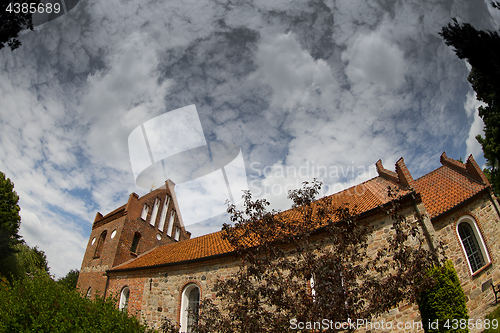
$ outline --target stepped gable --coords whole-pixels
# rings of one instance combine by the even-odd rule
[[[132,270],[146,268],[179,264],[195,260],[207,260],[214,256],[229,254],[235,250],[227,241],[222,238],[222,231],[217,232],[176,243],[162,246],[145,253],[138,257],[113,268],[109,271]],[[359,213],[367,212],[389,201],[387,190],[388,186],[398,186],[395,182],[386,179],[382,177],[376,177],[361,184],[352,187],[330,196],[335,206],[339,206],[347,203],[352,208],[356,207],[356,212]],[[293,214],[295,210],[291,209],[280,214]],[[403,195],[409,191],[403,191]]]
[[[444,151],[440,159],[443,165],[437,169],[415,180],[414,189],[421,194],[424,203],[430,218],[433,219],[450,210],[484,190],[488,189],[490,185],[482,173],[471,155],[465,164],[447,157]]]

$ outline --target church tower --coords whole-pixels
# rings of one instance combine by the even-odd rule
[[[96,215],[80,271],[77,288],[88,297],[95,297],[95,295],[106,296],[107,280],[106,271],[116,266],[132,259],[156,247],[189,239],[191,234],[186,231],[180,213],[174,190],[175,183],[168,179],[163,186],[147,194],[140,198],[135,192],[130,195],[127,203],[104,216],[99,211]]]

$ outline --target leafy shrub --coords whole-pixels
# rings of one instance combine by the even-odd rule
[[[459,325],[454,325],[462,319],[469,320],[464,293],[462,289],[456,272],[451,261],[449,260],[441,267],[435,267],[429,270],[428,274],[433,277],[435,284],[434,286],[421,293],[418,303],[425,332],[468,332],[468,328],[460,329]]]
[[[79,271],[77,270],[70,270],[65,276],[57,280],[59,284],[64,286],[69,289],[75,290],[76,289],[79,276]]]
[[[39,273],[15,281],[11,284],[0,284],[0,333],[7,332],[94,332],[135,332],[147,332],[146,327],[140,324],[136,318],[129,316],[115,307],[116,300],[98,298],[91,300],[84,298],[75,290],[71,290],[52,280],[48,274]]]

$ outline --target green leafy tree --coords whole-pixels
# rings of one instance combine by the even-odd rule
[[[36,247],[31,248],[24,241],[15,246],[16,253],[7,260],[7,264],[9,268],[9,276],[7,276],[10,280],[22,278],[26,275],[31,276],[38,273],[42,273],[49,274],[48,262],[45,253]]]
[[[20,32],[25,29],[33,30],[32,13],[29,12],[23,13],[22,6],[18,13],[16,13],[16,7],[13,6],[13,3],[24,4],[39,4],[41,0],[16,0],[18,1],[0,0],[0,49],[6,46],[10,47],[12,51],[18,48],[22,44],[17,38]]]
[[[388,190],[393,200],[382,209],[393,218],[392,230],[387,235],[387,243],[376,252],[369,249],[372,228],[358,220],[354,207],[344,205],[335,208],[331,196],[314,201],[322,184],[315,182],[309,186],[306,182],[303,188],[288,193],[294,210],[283,212],[267,211],[268,202],[264,199],[254,201],[248,191],[244,196],[245,208],[241,211],[231,205],[228,210],[234,225],[224,225],[223,230],[224,237],[236,248],[242,264],[234,275],[217,281],[213,290],[216,294],[216,302],[208,298],[201,300],[199,322],[193,329],[197,333],[220,332],[288,332],[296,322],[322,322],[326,317],[334,323],[351,322],[355,323],[359,320],[369,320],[385,313],[403,301],[413,301],[421,291],[432,285],[432,279],[425,272],[439,262],[437,253],[431,253],[424,245],[425,241],[419,231],[418,222],[410,223],[400,212],[403,198],[397,197],[393,190]],[[329,331],[341,331],[330,324]],[[316,327],[301,332],[318,331]]]
[[[500,195],[500,83],[498,79],[500,75],[500,35],[495,31],[484,31],[478,30],[468,23],[461,24],[454,18],[453,22],[442,28],[440,34],[444,39],[447,45],[453,47],[455,52],[460,59],[466,59],[472,68],[468,79],[477,95],[477,99],[487,105],[479,107],[479,115],[484,121],[484,137],[479,134],[476,138],[482,147],[484,156],[487,161],[487,168],[485,172],[497,196]],[[500,10],[500,3],[495,1],[490,4]]]
[[[18,333],[31,332],[49,333],[58,332],[111,332],[128,333],[151,332],[134,317],[128,316],[126,312],[116,309],[116,298],[111,297],[105,300],[98,297],[92,300],[83,297],[75,290],[71,290],[51,279],[49,275],[40,272],[30,277],[26,276],[10,284],[0,283],[0,333],[20,332]]]
[[[10,261],[16,250],[16,245],[20,243],[20,237],[18,233],[20,225],[20,217],[19,213],[20,209],[18,202],[19,198],[14,190],[14,185],[9,178],[6,178],[4,173],[0,172],[0,274],[8,278],[11,274],[10,270],[12,266]]]
[[[67,288],[72,290],[76,289],[79,275],[79,271],[77,270],[70,270],[64,277],[60,278],[57,282],[61,285],[65,286]]]

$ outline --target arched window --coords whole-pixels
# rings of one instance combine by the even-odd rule
[[[181,327],[180,332],[185,332],[189,333],[193,332],[193,325],[196,325],[198,322],[199,309],[200,291],[197,285],[193,283],[185,287],[182,293],[181,306]]]
[[[152,212],[150,222],[151,225],[154,226],[156,222],[156,219],[159,208],[160,202],[161,201],[157,198],[156,197]]]
[[[146,204],[143,207],[143,209],[141,215],[141,219],[146,220],[149,208]]]
[[[91,287],[89,287],[86,294],[86,298],[90,298],[91,296]]]
[[[124,287],[121,292],[120,296],[119,307],[120,310],[127,311],[128,306],[129,296],[130,292],[128,287]]]
[[[462,216],[457,223],[457,229],[461,242],[462,247],[467,257],[467,261],[472,274],[479,270],[491,261],[483,239],[474,219],[470,216]]]
[[[164,205],[162,211],[158,228],[161,231],[163,231],[166,220],[168,208],[170,200],[170,197],[167,195],[165,199]]]
[[[99,238],[96,249],[94,254],[94,258],[99,258],[101,254],[103,246],[107,233],[106,229],[105,231],[102,232]]]
[[[170,238],[172,235],[173,226],[174,222],[175,216],[175,211],[172,211],[171,213],[169,222],[167,232],[167,234]]]
[[[141,236],[142,235],[138,232],[137,231],[134,235],[131,246],[130,251],[135,253],[137,250]]]

